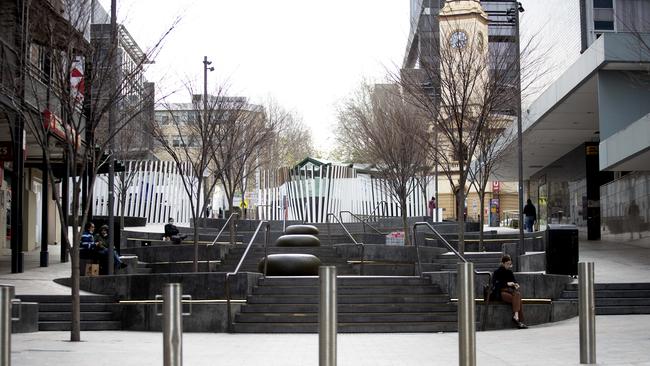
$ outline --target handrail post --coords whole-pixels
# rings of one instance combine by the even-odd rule
[[[416,225],[414,225],[412,231],[412,235],[414,246],[415,244],[417,263],[417,268],[416,275],[420,276],[422,275],[421,258],[419,250],[419,246],[417,241],[416,232]]]
[[[163,366],[182,366],[182,285],[179,283],[166,283],[163,288]]]
[[[227,313],[227,320],[228,332],[232,333],[233,331],[232,311],[231,310],[231,299],[230,290],[229,279],[231,274],[230,273],[226,273],[225,278],[224,288],[226,297]]]
[[[0,360],[0,366],[11,366],[11,330],[12,332],[11,300],[13,296],[14,287],[9,285],[0,285]]]
[[[596,364],[596,343],[595,320],[595,302],[594,279],[594,262],[578,262],[579,278],[579,326],[580,348],[580,364]]]
[[[265,234],[264,251],[265,255],[264,260],[264,272],[263,274],[265,278],[267,276],[268,258],[268,244],[270,236],[270,225],[271,224],[267,223],[265,229]]]
[[[320,290],[319,323],[319,366],[336,366],[337,358],[337,305],[336,266],[322,266],[319,268]]]
[[[473,263],[469,262],[457,263],[458,277],[458,312],[459,366],[474,366],[476,362],[475,331],[475,314],[474,291],[474,272]]]

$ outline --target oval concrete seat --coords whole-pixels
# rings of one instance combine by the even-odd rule
[[[289,225],[291,226],[287,226],[285,230],[285,234],[302,234],[317,235],[319,234],[319,230],[316,226],[310,225]]]
[[[275,245],[279,247],[311,247],[320,246],[320,241],[317,237],[313,235],[301,234],[293,234],[291,235],[282,235],[276,240]]]
[[[272,254],[268,255],[267,274],[269,276],[313,276],[318,275],[319,266],[321,265],[321,261],[316,256],[309,254],[303,254],[287,253],[285,254]],[[263,274],[264,271],[264,258],[262,258],[258,264],[258,271]]]

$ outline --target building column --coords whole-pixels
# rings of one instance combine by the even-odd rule
[[[40,263],[40,267],[48,267],[49,262],[48,241],[48,234],[49,228],[48,221],[49,199],[49,182],[48,165],[47,165],[45,149],[43,149],[42,163],[41,167],[42,175],[42,194],[41,204],[42,208],[41,217],[41,240]],[[45,146],[47,146],[47,136],[45,142],[46,140]]]
[[[24,254],[22,250],[23,246],[23,229],[22,225],[23,211],[24,169],[24,152],[23,148],[24,122],[23,117],[17,114],[15,117],[15,121],[13,141],[13,156],[11,182],[11,196],[12,198],[11,205],[11,267],[12,273],[23,273]]]
[[[600,226],[601,221],[600,210],[600,174],[599,167],[598,142],[586,142],[585,147],[586,175],[587,215],[587,240],[601,240],[601,235]]]

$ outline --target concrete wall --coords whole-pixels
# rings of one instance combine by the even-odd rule
[[[524,298],[554,299],[559,298],[566,285],[574,281],[571,276],[547,274],[529,273],[523,273],[519,272],[514,274],[517,281],[521,286],[520,290]],[[452,272],[428,272],[423,274],[426,277],[431,279],[431,283],[439,285],[442,290],[448,292],[451,298],[457,298],[457,274]],[[475,296],[479,298],[483,298],[483,286],[488,283],[488,276],[477,276],[475,279]]]
[[[635,122],[650,113],[650,89],[639,80],[643,80],[640,73],[602,70],[598,72],[598,94],[600,129],[600,135],[601,139],[605,139]],[[643,76],[648,75],[644,71]]]
[[[227,311],[227,304],[207,303],[209,304],[192,304],[191,309],[191,313],[182,319],[183,327],[184,332],[228,332]],[[162,316],[157,315],[156,305],[152,304],[120,304],[120,317],[123,330],[140,331],[162,331]],[[231,304],[232,317],[241,309],[241,304]],[[184,305],[184,311],[188,308]]]
[[[127,275],[80,277],[80,288],[85,291],[106,295],[114,296],[120,300],[152,300],[157,295],[162,293],[163,285],[167,283],[180,283],[183,287],[183,294],[189,294],[194,299],[225,299],[225,272],[200,272],[198,273],[165,274]],[[241,272],[236,276],[230,278],[230,290],[232,299],[241,299],[246,297],[262,275],[258,273]],[[61,278],[54,281],[70,287],[70,278]]]

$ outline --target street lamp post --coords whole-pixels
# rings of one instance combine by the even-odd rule
[[[204,120],[206,123],[208,118],[207,97],[207,76],[208,70],[210,71],[214,71],[214,67],[210,67],[208,66],[212,64],[212,62],[208,60],[207,56],[204,56],[203,65],[204,63],[204,87],[203,100],[204,116]]]
[[[522,130],[521,85],[521,71],[520,48],[520,18],[519,13],[525,12],[521,2],[513,2],[517,6],[508,10],[506,15],[510,16],[509,22],[513,22],[515,27],[515,42],[516,48],[515,52],[516,72],[516,99],[517,121],[518,168],[518,195],[519,229],[519,242],[517,248],[517,257],[524,253],[524,227],[523,204],[524,200],[523,195],[523,153]],[[519,270],[519,259],[515,262]]]

